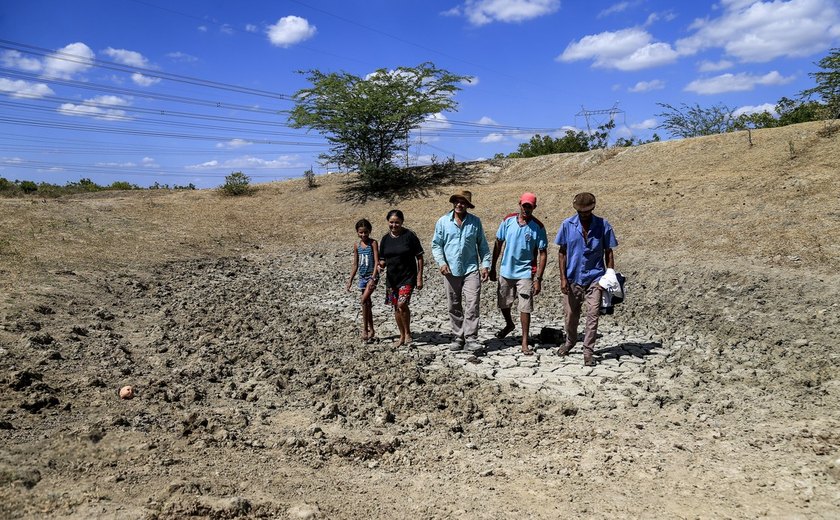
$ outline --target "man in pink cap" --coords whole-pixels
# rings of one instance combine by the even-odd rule
[[[547,238],[545,229],[542,223],[532,215],[537,204],[536,195],[526,192],[519,199],[519,212],[507,215],[500,225],[496,235],[489,278],[494,281],[498,278],[498,305],[505,320],[505,325],[495,336],[502,339],[515,329],[511,311],[514,301],[518,301],[522,334],[521,351],[528,356],[534,353],[527,344],[530,324],[530,314],[533,309],[533,298],[541,292],[541,284],[547,257]],[[496,271],[496,263],[501,253],[501,262],[498,277]]]

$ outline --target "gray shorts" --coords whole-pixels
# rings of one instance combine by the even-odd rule
[[[499,282],[497,291],[498,295],[498,305],[500,309],[508,309],[512,307],[514,300],[518,300],[518,312],[529,314],[533,311],[533,283],[532,279],[508,279],[499,275]]]

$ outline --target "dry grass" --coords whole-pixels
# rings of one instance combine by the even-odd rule
[[[751,148],[745,132],[645,145],[631,148],[488,162],[475,165],[477,182],[466,187],[474,191],[475,213],[482,218],[490,235],[504,214],[515,209],[519,193],[528,189],[538,194],[537,215],[545,222],[551,236],[563,218],[571,214],[571,197],[578,191],[593,191],[599,198],[597,213],[608,218],[618,231],[621,258],[633,261],[660,259],[667,263],[745,262],[756,268],[781,266],[806,272],[835,271],[840,267],[840,182],[840,134],[826,139],[817,135],[823,123],[813,123],[753,132]],[[383,232],[387,203],[377,201],[359,205],[342,202],[338,194],[344,175],[319,177],[317,189],[308,189],[304,179],[262,185],[251,197],[223,197],[214,190],[179,192],[158,191],[101,193],[51,200],[29,199],[0,199],[0,266],[7,291],[56,271],[137,268],[164,261],[213,255],[267,253],[289,247],[342,251],[353,239],[353,222],[365,216],[374,223],[374,237]],[[437,217],[449,208],[446,192],[438,196],[401,202],[407,222],[426,241]]]

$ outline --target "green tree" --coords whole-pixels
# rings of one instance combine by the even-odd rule
[[[572,130],[567,130],[564,136],[559,138],[553,138],[550,136],[535,135],[526,143],[521,143],[516,151],[508,155],[509,158],[525,158],[551,154],[580,152],[589,150],[589,137],[585,132],[581,131],[576,132]]]
[[[32,181],[26,180],[24,181],[16,181],[20,190],[24,193],[29,194],[33,193],[38,190],[37,184]]]
[[[376,172],[393,165],[395,157],[408,151],[410,131],[418,127],[429,115],[453,110],[458,106],[452,97],[460,88],[460,83],[469,78],[435,67],[430,61],[414,67],[400,67],[392,71],[380,69],[365,78],[346,73],[324,73],[317,70],[301,71],[312,86],[294,93],[295,105],[288,118],[292,127],[313,129],[324,135],[330,144],[329,152],[319,155],[324,162],[358,170],[362,176],[366,172]]]
[[[799,94],[806,99],[816,95],[822,100],[828,112],[826,119],[831,118],[840,118],[840,48],[834,48],[816,64],[822,70],[808,74],[817,82],[815,87],[803,91]]]
[[[252,193],[252,188],[250,185],[250,178],[240,171],[241,172],[234,172],[225,177],[225,183],[220,188],[223,194],[234,196],[246,195]]]
[[[663,121],[657,128],[662,128],[666,130],[673,136],[686,138],[724,133],[736,129],[736,119],[733,115],[733,110],[724,104],[720,104],[709,107],[702,107],[698,104],[691,106],[683,104],[678,108],[666,103],[656,103],[666,111],[655,115]]]

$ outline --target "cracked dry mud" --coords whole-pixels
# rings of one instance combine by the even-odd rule
[[[242,518],[834,518],[840,508],[840,350],[840,279],[832,256],[807,255],[792,235],[781,258],[760,230],[797,195],[742,216],[757,232],[750,251],[767,251],[766,256],[741,257],[734,248],[697,255],[698,231],[670,250],[671,232],[642,223],[647,205],[611,218],[619,233],[618,267],[628,278],[628,298],[613,316],[602,317],[596,368],[583,367],[580,349],[561,359],[552,345],[535,343],[536,356],[520,356],[518,329],[502,341],[492,335],[502,324],[491,285],[483,285],[481,335],[487,354],[450,353],[442,282],[432,265],[412,304],[415,344],[392,349],[395,326],[378,289],[373,310],[379,343],[359,341],[357,292],[344,292],[356,210],[336,203],[334,187],[326,178],[319,190],[323,238],[288,242],[275,213],[260,222],[259,212],[277,206],[292,214],[302,189],[295,181],[263,188],[252,200],[231,201],[206,193],[90,197],[58,202],[1,201],[5,223],[21,212],[32,222],[72,223],[32,229],[32,243],[16,242],[17,256],[5,257],[0,338],[0,518]],[[493,203],[532,186],[521,180],[553,158],[514,164],[474,191],[488,229],[496,225]],[[531,331],[563,324],[558,282],[552,266],[535,305]],[[425,243],[446,196],[406,203],[407,215]],[[702,198],[681,217],[679,208],[651,210],[696,231],[711,226]],[[626,197],[651,176],[652,158],[642,155],[644,166],[620,163],[628,184],[614,187]],[[674,180],[684,192],[733,178],[731,173],[698,182],[685,151],[673,159],[688,172]],[[536,182],[536,193],[573,192],[580,179],[556,180],[554,173]],[[818,175],[827,155],[819,155],[803,174],[819,193],[838,193]],[[733,202],[766,180],[765,172],[732,179]],[[707,139],[654,148],[657,157],[676,147],[702,147],[697,162],[708,161]],[[567,211],[545,204],[540,215],[552,228]],[[229,222],[250,222],[252,235],[218,232]],[[187,226],[195,213],[211,222],[200,233]],[[124,384],[135,387],[134,400],[120,400],[117,391]],[[606,193],[610,185],[595,172],[590,182]],[[361,208],[366,215],[385,214],[385,204]],[[829,225],[822,255],[837,243]],[[777,134],[755,132],[756,147]],[[836,208],[826,208],[818,218],[837,218]],[[714,146],[730,146],[725,135]],[[78,234],[63,238],[69,225]]]

